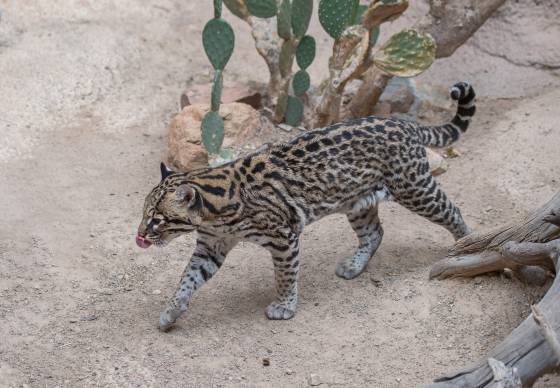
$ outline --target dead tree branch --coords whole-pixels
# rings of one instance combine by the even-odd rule
[[[491,270],[537,265],[558,272],[560,252],[560,230],[557,224],[560,205],[560,191],[545,205],[516,224],[510,224],[496,228],[489,232],[473,234],[458,241],[451,252],[451,256],[435,265],[431,274],[435,277],[442,278],[452,276],[472,276]],[[473,387],[516,386],[514,385],[492,385],[494,373],[486,360],[492,358],[499,360],[508,368],[515,370],[523,386],[530,386],[539,377],[557,368],[560,360],[560,346],[558,339],[560,328],[560,277],[556,276],[554,282],[541,301],[532,308],[533,313],[511,332],[509,336],[491,351],[485,359],[461,371],[437,379],[435,383],[427,386],[431,388],[454,387]]]
[[[504,363],[493,358],[489,358],[487,361],[492,371],[494,377],[493,380],[492,388],[522,388],[521,381],[517,373],[516,368],[511,368],[507,367]]]
[[[450,277],[471,277],[476,275],[506,268],[517,269],[520,265],[517,261],[515,251],[506,256],[501,253],[508,241],[520,242],[533,242],[537,243],[548,242],[560,237],[560,228],[547,220],[555,220],[560,212],[560,193],[558,191],[548,203],[521,220],[486,231],[473,233],[457,241],[450,251],[448,257],[433,265],[430,274],[430,278],[444,279]],[[550,261],[537,256],[531,263],[524,265],[542,265],[548,269],[552,268]],[[541,249],[548,249],[548,246]]]
[[[544,338],[548,341],[556,356],[556,366],[560,365],[560,344],[556,334],[547,320],[544,314],[540,310],[537,305],[532,305],[531,308],[534,319],[539,327]]]

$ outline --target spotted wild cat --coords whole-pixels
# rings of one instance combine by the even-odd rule
[[[446,228],[457,239],[469,233],[458,208],[451,202],[431,175],[424,146],[444,147],[457,140],[467,128],[475,110],[475,93],[470,85],[463,82],[451,87],[451,97],[459,102],[457,112],[451,122],[440,126],[425,126],[409,121],[391,118],[384,119],[371,116],[304,132],[288,143],[268,145],[252,154],[218,167],[201,169],[183,173],[173,172],[162,164],[162,180],[147,196],[136,240],[139,247],[162,246],[176,237],[196,230],[198,235],[195,249],[174,296],[160,317],[160,328],[164,330],[170,327],[187,307],[192,296],[222,265],[229,251],[241,240],[256,243],[270,251],[274,266],[277,297],[266,309],[268,319],[290,319],[295,315],[297,300],[297,282],[300,260],[300,236],[305,226],[329,214],[344,213],[358,237],[359,246],[353,256],[338,262],[335,274],[346,279],[352,279],[361,273],[381,243],[383,231],[378,215],[378,203],[391,198],[408,209]]]

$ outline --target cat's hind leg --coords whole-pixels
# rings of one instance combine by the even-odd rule
[[[419,167],[425,174],[419,176],[415,181],[407,180],[402,180],[397,184],[392,185],[391,191],[396,201],[403,206],[435,223],[444,227],[458,240],[471,232],[471,230],[466,224],[463,219],[460,211],[448,197],[433,177],[429,172],[428,162],[425,159]]]
[[[353,256],[339,262],[336,268],[336,274],[345,279],[351,279],[357,277],[365,268],[367,264],[378,248],[381,242],[383,235],[383,230],[378,215],[378,209],[376,204],[359,210],[353,210],[347,213],[347,217],[359,240],[359,246]]]

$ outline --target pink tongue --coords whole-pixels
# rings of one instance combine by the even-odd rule
[[[150,242],[144,238],[138,235],[136,237],[136,243],[140,248],[144,248],[145,249],[151,246],[152,245],[151,242]]]

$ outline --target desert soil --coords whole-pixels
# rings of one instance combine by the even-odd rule
[[[181,238],[163,250],[139,250],[133,240],[145,195],[158,180],[158,165],[166,151],[166,126],[178,109],[179,94],[189,85],[210,80],[211,69],[200,45],[200,30],[212,14],[211,6],[194,1],[72,0],[0,0],[0,215],[0,386],[74,387],[89,386],[259,386],[338,386],[417,387],[444,373],[464,366],[483,356],[525,318],[546,289],[500,275],[442,281],[428,281],[429,266],[444,255],[453,240],[446,231],[392,203],[381,207],[386,238],[364,274],[349,282],[333,275],[336,261],[352,253],[357,241],[343,216],[332,216],[311,226],[304,232],[299,311],[291,321],[268,321],[262,313],[274,294],[271,260],[263,249],[245,243],[231,253],[223,269],[203,288],[174,330],[163,334],[156,329],[159,313],[172,293],[193,248],[193,236]],[[558,7],[553,0],[509,3],[451,58],[439,61],[421,77],[422,81],[445,87],[457,80],[470,80],[479,93],[478,112],[470,130],[456,146],[461,153],[439,179],[473,228],[488,228],[524,214],[546,200],[559,189],[560,56],[557,51]],[[226,72],[229,79],[267,81],[264,64],[255,52],[247,27],[226,12],[237,33],[237,46]],[[314,20],[312,30],[322,50],[310,71],[316,81],[324,71],[331,43]],[[384,30],[384,36],[413,22],[428,6],[418,1],[405,16]],[[538,382],[539,387],[560,386],[560,378],[551,375]]]

